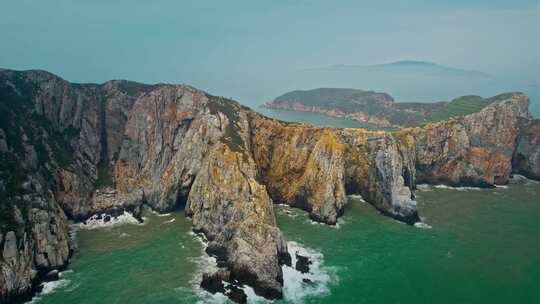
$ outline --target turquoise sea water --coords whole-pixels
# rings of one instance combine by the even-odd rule
[[[293,248],[303,246],[320,265],[313,265],[314,283],[303,283],[286,271],[285,281],[292,290],[287,290],[284,303],[540,303],[540,183],[529,181],[491,190],[464,190],[429,188],[417,192],[420,214],[430,229],[408,226],[381,215],[368,204],[357,199],[349,199],[344,216],[336,228],[311,222],[305,212],[284,206],[276,206],[278,224]],[[78,235],[80,249],[75,260],[61,280],[47,286],[58,285],[55,289],[33,301],[46,304],[59,303],[203,303],[216,298],[209,298],[196,287],[198,277],[209,261],[201,256],[203,246],[190,232],[190,222],[180,212],[165,216],[147,215],[147,222],[143,225],[129,224],[117,227],[88,230],[80,229]]]
[[[346,118],[336,118],[313,112],[303,112],[287,110],[273,109],[268,109],[261,107],[259,107],[254,110],[266,116],[289,122],[297,122],[309,124],[322,127],[351,128],[381,129],[374,125],[373,125]]]

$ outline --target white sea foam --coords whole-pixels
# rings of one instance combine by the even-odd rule
[[[340,229],[341,229],[342,226],[346,224],[348,220],[346,219],[348,218],[341,216],[343,217],[338,218],[336,225],[330,225],[331,228]]]
[[[93,229],[102,228],[113,227],[126,224],[137,224],[142,225],[131,213],[124,211],[124,213],[116,217],[110,216],[110,220],[106,222],[105,219],[106,214],[96,215],[91,217],[82,223],[78,223],[77,226],[82,229],[87,229],[91,230]]]
[[[59,288],[61,288],[67,286],[70,282],[69,280],[61,279],[61,280],[46,282],[42,283],[41,285],[43,289],[42,290],[39,294],[42,295],[48,294]]]
[[[283,213],[284,213],[289,216],[289,217],[294,218],[298,216],[298,213],[289,209],[283,209]]]
[[[202,279],[204,273],[212,273],[218,270],[217,263],[216,259],[208,255],[205,250],[207,247],[207,241],[203,235],[194,233],[193,231],[190,231],[189,234],[202,244],[200,256],[192,259],[193,262],[197,265],[196,270],[193,275],[190,281],[190,284],[197,293],[199,298],[197,303],[211,303],[216,304],[227,303],[228,299],[226,295],[220,293],[212,294],[206,291],[200,287],[200,283]]]
[[[292,261],[292,267],[284,265],[282,266],[284,285],[283,289],[284,299],[290,303],[303,303],[307,297],[318,297],[329,294],[331,285],[337,283],[337,278],[335,270],[324,266],[324,259],[323,254],[313,249],[303,246],[298,243],[292,241],[287,243],[288,248]],[[295,266],[297,260],[296,253],[307,257],[311,261],[309,273],[302,273],[296,270]],[[311,281],[309,282],[304,282],[304,279]]]
[[[288,251],[291,256],[292,266],[282,266],[284,284],[283,291],[284,300],[289,303],[302,303],[308,297],[316,297],[325,295],[329,293],[331,284],[337,283],[337,277],[334,269],[324,266],[324,259],[323,254],[313,249],[303,246],[296,242],[287,242]],[[229,303],[227,296],[219,293],[212,294],[199,287],[204,273],[212,273],[218,270],[216,259],[208,255],[205,251],[207,246],[207,242],[204,236],[190,232],[202,245],[201,255],[192,261],[197,265],[197,270],[190,281],[192,288],[197,291],[199,298],[198,303]],[[248,299],[248,303],[273,303],[273,302],[255,294],[253,288],[246,285],[237,287],[243,290]],[[304,274],[296,270],[296,253],[306,257],[311,261],[309,273]],[[309,282],[304,282],[304,279],[309,280]],[[224,281],[226,287],[229,284]]]
[[[445,185],[435,185],[423,184],[419,184],[415,187],[420,191],[430,191],[434,188],[440,189],[455,190],[460,191],[477,190],[481,190],[484,188],[474,187],[456,187]]]
[[[172,215],[172,213],[160,213],[154,210],[150,209],[150,212],[155,215],[159,217],[167,217]]]
[[[68,269],[70,270],[66,270],[62,272],[59,272],[58,274],[60,278],[61,278],[67,274],[70,274],[74,272],[72,269]]]
[[[482,190],[482,188],[476,187],[455,187],[444,185],[435,185],[432,187],[440,189],[445,189],[461,191],[476,190]]]
[[[307,220],[309,224],[314,225],[318,225],[327,227],[335,229],[341,229],[342,226],[347,223],[346,219],[342,217],[340,217],[339,219],[338,217],[337,223],[334,225],[330,225],[325,223],[319,222],[313,220],[308,218]]]
[[[70,284],[67,288],[66,286],[65,292],[71,292],[77,289],[80,285],[80,283],[76,283],[74,284]]]
[[[162,222],[162,224],[166,224],[175,222],[175,218],[172,218],[172,219]]]
[[[426,223],[422,222],[417,222],[415,224],[414,222],[414,226],[417,228],[424,229],[431,229],[432,227]]]
[[[348,198],[362,202],[366,202],[361,195],[348,195]]]
[[[70,280],[62,279],[48,282],[44,282],[40,284],[42,290],[35,295],[30,301],[26,303],[30,304],[37,303],[41,301],[43,295],[46,295],[51,293],[60,288],[66,287],[70,284]]]
[[[257,304],[262,303],[260,304],[267,303],[274,303],[271,301],[267,300],[267,299],[256,294],[253,288],[249,286],[245,285],[243,286],[241,286],[240,289],[242,289],[246,295],[248,300],[246,301],[249,303]]]
[[[476,191],[481,190],[485,190],[488,188],[472,187],[456,187],[445,185],[435,185],[423,184],[419,184],[415,187],[420,191],[430,191],[434,188],[441,189],[453,190],[460,191],[467,191],[474,190]],[[498,189],[507,189],[509,185],[496,185],[494,186]]]
[[[322,226],[327,224],[319,222],[318,222],[308,218],[307,220],[309,224],[314,225],[320,225]]]
[[[432,187],[430,185],[426,184],[419,184],[415,186],[417,187],[416,188],[420,191],[431,191],[432,189]]]

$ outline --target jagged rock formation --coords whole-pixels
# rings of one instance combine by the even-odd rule
[[[252,285],[257,293],[269,298],[281,298],[283,284],[280,264],[288,262],[286,243],[276,225],[272,203],[284,203],[309,211],[312,219],[334,225],[342,212],[348,194],[359,194],[383,213],[409,223],[419,220],[413,191],[417,182],[491,186],[497,183],[506,183],[512,171],[538,178],[538,129],[527,112],[528,98],[520,93],[509,94],[476,113],[462,118],[395,132],[324,128],[282,122],[264,117],[233,101],[209,95],[186,85],[146,85],[124,81],[112,81],[102,84],[71,84],[51,74],[40,71],[19,72],[0,69],[0,253],[0,300],[8,302],[19,301],[30,294],[49,271],[66,267],[70,253],[67,219],[81,221],[99,212],[116,213],[126,210],[138,215],[143,204],[162,212],[183,208],[193,221],[194,230],[203,234],[209,242],[207,251],[218,258],[219,265],[227,268],[229,279]]]
[[[256,181],[256,173],[253,160],[241,153],[231,151],[226,144],[218,144],[204,161],[201,171],[197,176],[190,192],[186,209],[186,214],[192,217],[195,231],[202,231],[209,241],[207,251],[216,256],[220,262],[224,262],[231,271],[231,276],[239,282],[251,284],[257,293],[269,298],[281,298],[282,275],[279,261],[280,257],[287,254],[287,247],[285,241],[276,225],[272,204],[265,187]]]
[[[525,176],[532,179],[540,180],[540,120],[536,120],[534,121],[525,121],[517,140],[517,146],[514,153],[513,162],[514,172]]]

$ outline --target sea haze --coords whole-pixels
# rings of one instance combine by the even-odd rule
[[[491,97],[504,92],[519,91],[526,93],[531,99],[530,110],[534,117],[540,118],[539,86],[532,83],[522,83],[511,79],[495,76],[479,71],[462,69],[444,66],[435,63],[420,61],[398,61],[393,63],[362,66],[350,65],[337,65],[299,70],[284,76],[283,86],[292,90],[320,88],[320,87],[355,88],[389,93],[398,102],[426,102],[449,101],[457,97],[468,95],[479,95],[483,97]],[[279,114],[263,110],[264,113],[279,118]]]
[[[243,0],[234,2],[198,1],[82,1],[62,0],[50,2],[21,0],[4,2],[0,14],[0,67],[18,69],[43,69],[62,76],[71,82],[102,82],[112,79],[126,79],[147,83],[186,83],[214,94],[234,98],[253,108],[291,90],[324,87],[344,87],[388,92],[399,101],[427,102],[445,100],[468,94],[476,94],[488,97],[507,91],[519,90],[528,93],[533,100],[532,111],[539,117],[540,112],[538,88],[540,76],[540,4],[536,0],[497,1],[433,1],[413,0],[402,3],[388,0],[376,1],[322,1],[274,1],[263,3]]]

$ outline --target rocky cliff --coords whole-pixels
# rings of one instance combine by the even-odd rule
[[[210,95],[186,85],[147,85],[125,81],[112,81],[102,84],[72,84],[46,72],[0,70],[0,216],[0,300],[15,302],[30,295],[51,270],[67,266],[72,247],[68,241],[68,220],[82,221],[96,213],[104,212],[113,214],[127,210],[138,216],[143,205],[161,212],[182,209],[192,219],[194,229],[208,240],[207,252],[215,256],[232,280],[253,286],[256,293],[269,298],[281,298],[283,281],[280,264],[289,262],[286,243],[275,222],[272,203],[283,203],[307,210],[314,221],[336,224],[349,194],[359,194],[384,214],[409,223],[418,221],[414,191],[417,182],[488,186],[506,182],[513,171],[535,178],[540,176],[538,157],[538,124],[531,119],[527,111],[528,97],[518,93],[506,95],[475,114],[418,128],[389,132],[354,129],[315,128],[307,125],[286,123],[264,117],[231,100]]]
[[[513,159],[513,164],[514,172],[525,176],[532,179],[540,180],[540,120],[531,121],[529,120],[524,120],[520,133],[517,139],[517,146],[514,152]]]

